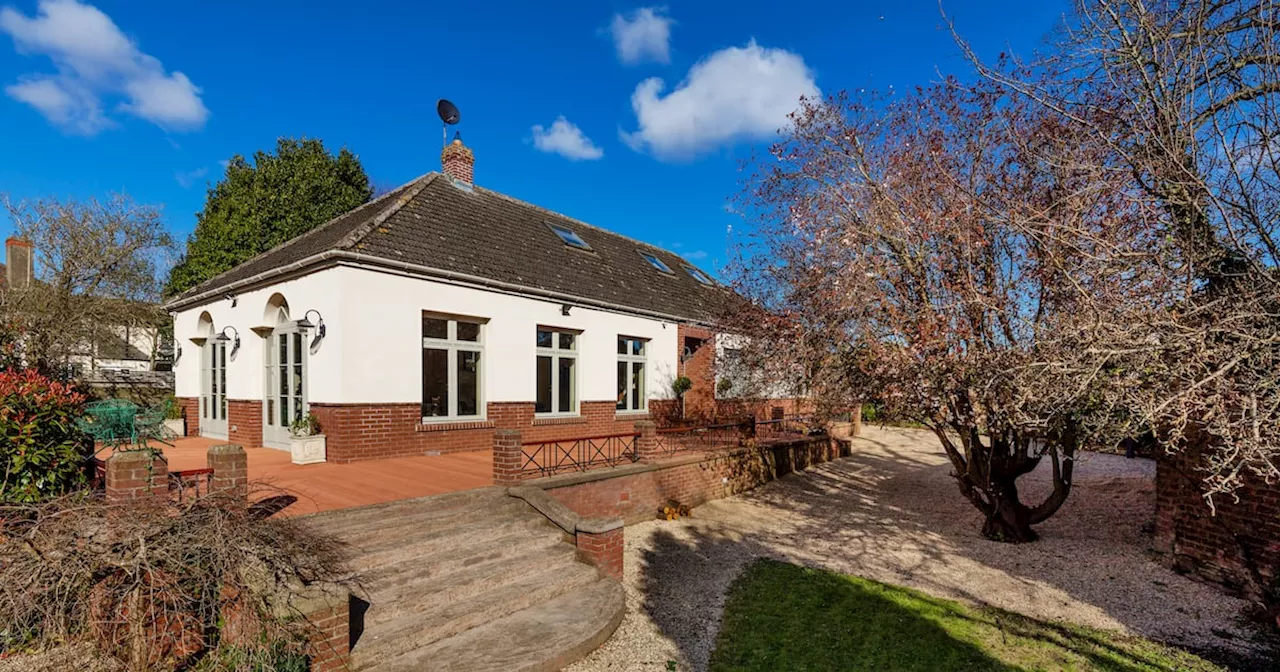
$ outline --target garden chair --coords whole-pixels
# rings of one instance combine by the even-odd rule
[[[170,431],[163,425],[170,409],[171,400],[167,400],[145,409],[137,413],[134,419],[134,436],[139,448],[147,448],[147,441],[155,440],[171,447],[175,445],[168,440]]]
[[[135,420],[137,413],[137,405],[126,400],[110,399],[88,403],[85,408],[85,415],[76,421],[77,427],[93,438],[95,442],[111,447],[113,451],[132,444],[136,439]]]

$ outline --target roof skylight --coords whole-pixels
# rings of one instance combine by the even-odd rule
[[[559,237],[568,246],[584,250],[592,251],[592,248],[574,231],[565,227],[548,223],[548,225]]]
[[[671,274],[673,273],[672,269],[659,258],[652,254],[641,252],[641,256],[651,265],[656,269],[664,273]]]
[[[712,280],[704,273],[698,269],[686,265],[684,268],[689,275],[699,282],[705,285],[709,285],[713,284]]]

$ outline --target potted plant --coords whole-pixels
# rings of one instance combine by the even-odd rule
[[[169,437],[182,437],[186,436],[185,422],[184,410],[174,397],[169,397],[166,402],[165,413],[165,417],[163,423]]]
[[[317,417],[309,412],[298,418],[290,425],[292,463],[297,464],[308,464],[326,462],[326,437],[321,432],[321,428]]]

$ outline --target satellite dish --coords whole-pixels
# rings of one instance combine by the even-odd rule
[[[448,125],[457,124],[460,120],[460,112],[455,104],[446,99],[439,99],[437,106],[438,114],[443,122]]]

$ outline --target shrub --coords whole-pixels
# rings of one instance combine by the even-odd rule
[[[334,582],[346,576],[342,545],[292,518],[266,517],[237,498],[216,492],[178,503],[148,499],[108,504],[98,497],[79,494],[27,505],[0,506],[0,654],[90,643],[101,656],[120,660],[132,669],[262,670],[301,669],[306,623],[280,612],[281,598],[306,585]]]
[[[684,394],[694,386],[690,378],[686,376],[679,376],[673,380],[671,384],[673,393],[675,394],[677,398],[683,398]]]
[[[83,485],[86,480],[86,460],[91,452],[91,446],[74,424],[82,411],[84,396],[66,384],[54,381],[32,370],[0,372],[0,502],[33,502],[60,495]]]
[[[290,425],[289,430],[292,436],[297,437],[306,437],[318,435],[321,431],[319,420],[313,413],[308,413],[294,420]]]

